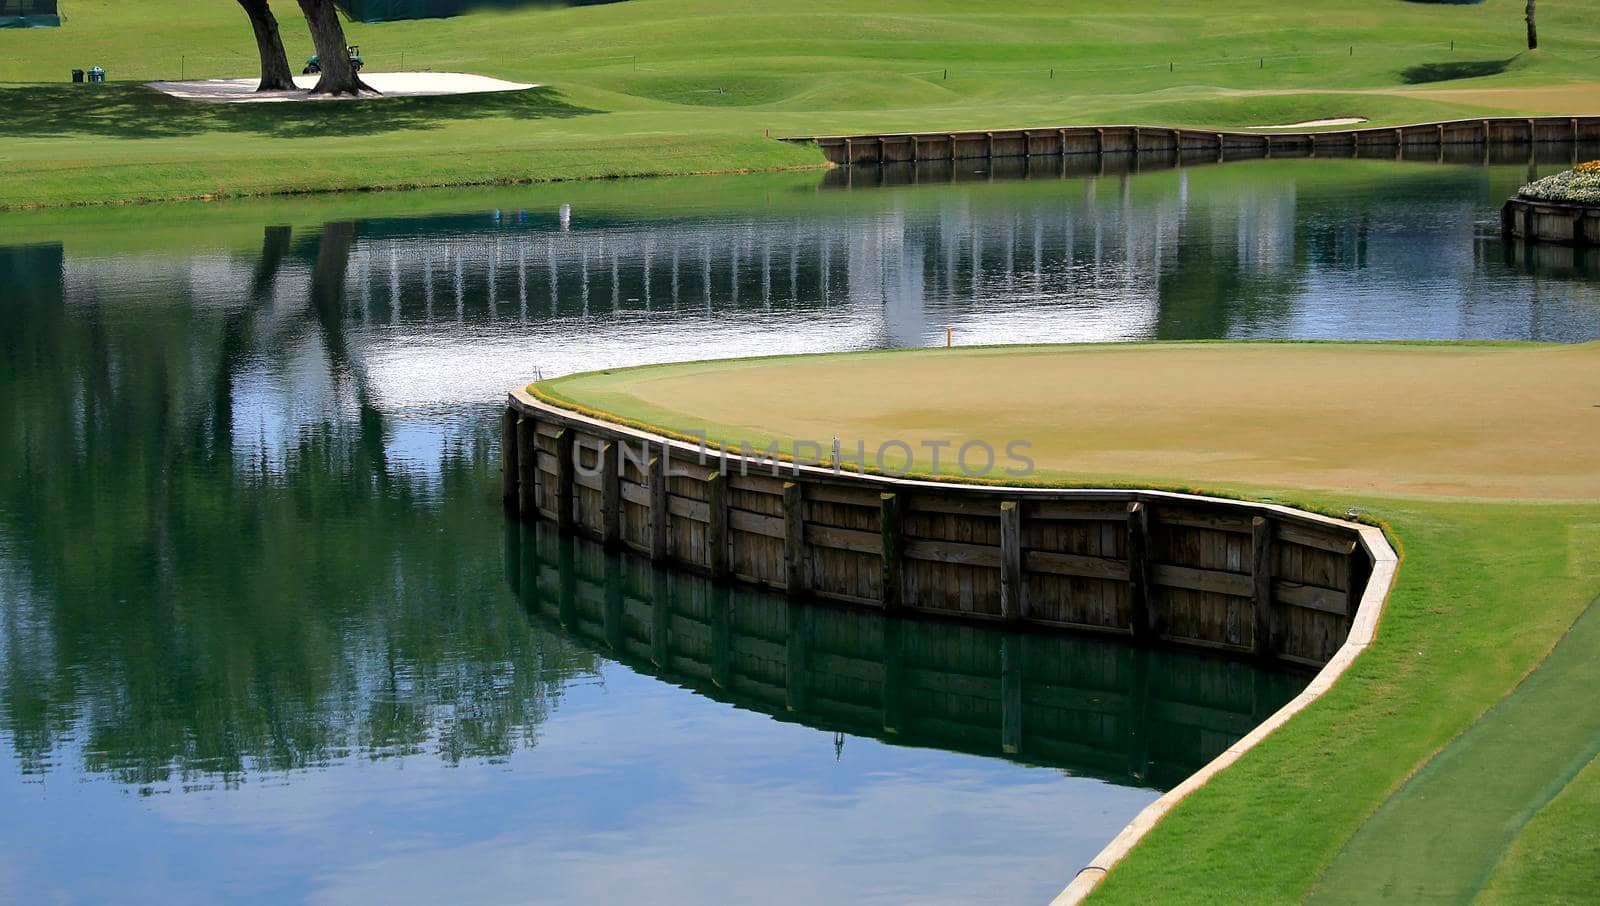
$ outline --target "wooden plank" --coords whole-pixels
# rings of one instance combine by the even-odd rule
[[[502,462],[502,498],[507,506],[518,506],[518,496],[519,467],[518,460],[517,427],[518,417],[515,409],[508,406],[503,414],[501,446]]]
[[[884,610],[891,612],[901,608],[904,585],[903,570],[903,554],[904,542],[902,526],[902,505],[900,495],[885,493],[880,495],[880,549],[882,561],[882,593]]]
[[[874,554],[881,554],[881,533],[837,528],[807,524],[804,529],[804,539],[806,543],[818,547]]]
[[[1132,632],[1135,638],[1149,638],[1159,633],[1159,626],[1150,607],[1150,572],[1148,558],[1149,537],[1148,512],[1143,503],[1135,502],[1127,506],[1127,520],[1128,530],[1127,547],[1129,567],[1129,596]]]
[[[561,425],[555,422],[547,421],[538,421],[536,424],[536,431],[538,435],[554,439],[557,437],[562,429]]]
[[[724,581],[728,578],[730,549],[728,533],[729,514],[727,505],[728,485],[725,476],[714,470],[706,477],[707,500],[704,504],[708,511],[708,530],[707,535],[709,567],[713,580]]]
[[[650,459],[651,498],[650,503],[651,525],[651,558],[657,561],[664,561],[667,557],[669,532],[669,503],[668,484],[669,456],[664,452]]]
[[[711,509],[706,502],[673,494],[668,494],[668,512],[673,516],[677,516],[697,522],[707,523],[711,522]]]
[[[1157,585],[1250,598],[1253,591],[1252,579],[1249,575],[1224,571],[1180,566],[1169,564],[1152,564],[1150,568],[1151,581]]]
[[[517,421],[517,436],[519,484],[519,510],[524,520],[529,521],[537,519],[539,514],[537,493],[538,489],[537,466],[536,421],[530,417],[524,416]]]
[[[727,476],[731,488],[741,490],[774,495],[781,495],[783,486],[787,483],[780,477],[775,477],[767,473],[758,474],[752,469],[749,475],[732,470],[730,465],[730,471]]]
[[[1025,505],[1025,514],[1028,519],[1059,520],[1113,520],[1120,521],[1126,518],[1128,510],[1128,503],[1119,501],[1027,501]]]
[[[619,481],[621,500],[646,507],[651,505],[651,495],[648,487],[626,480]]]
[[[603,492],[603,483],[602,474],[574,469],[573,484],[577,487],[586,488],[597,491]]]
[[[1253,521],[1251,574],[1253,599],[1254,633],[1254,650],[1257,655],[1267,656],[1276,649],[1273,626],[1273,545],[1275,537],[1273,521],[1263,517],[1255,517]]]
[[[1276,539],[1283,542],[1298,544],[1341,555],[1347,555],[1355,551],[1358,542],[1344,531],[1330,528],[1326,531],[1321,531],[1279,520],[1276,531]]]
[[[904,544],[903,557],[945,563],[1000,568],[1002,559],[1001,550],[996,546],[963,543],[959,542],[924,540],[909,540]]]
[[[1001,573],[1000,605],[1003,619],[1008,622],[1018,622],[1026,617],[1022,568],[1021,510],[1017,501],[1003,501],[1000,505],[1000,539]]]
[[[1024,552],[1024,567],[1027,572],[1064,576],[1091,578],[1115,581],[1130,581],[1131,574],[1128,562],[1111,558],[1033,550]]]
[[[577,434],[572,428],[562,428],[556,436],[556,453],[555,510],[557,523],[562,531],[571,531],[574,521],[573,513],[574,481],[574,441]]]
[[[602,512],[603,516],[602,541],[608,547],[615,547],[620,543],[622,536],[621,459],[620,446],[615,442],[606,442],[600,450]]]
[[[786,537],[785,519],[779,517],[763,515],[736,508],[728,508],[729,527],[735,531],[767,537],[782,539]]]
[[[803,486],[796,482],[786,482],[783,487],[784,515],[784,549],[786,586],[790,596],[798,596],[805,593],[806,562],[804,532],[804,505]]]
[[[904,506],[905,512],[995,517],[997,513],[992,499],[983,499],[934,497],[923,495],[909,495]]]
[[[808,500],[821,503],[834,503],[876,508],[878,505],[877,492],[869,488],[851,488],[822,484],[812,484],[808,486],[806,495]]]
[[[1232,532],[1249,535],[1252,531],[1251,517],[1219,513],[1194,512],[1189,510],[1166,507],[1154,507],[1150,518],[1164,525]]]
[[[1346,591],[1287,581],[1279,580],[1273,583],[1272,592],[1276,600],[1286,605],[1343,616],[1347,615],[1348,595]]]

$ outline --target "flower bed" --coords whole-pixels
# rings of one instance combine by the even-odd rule
[[[1519,190],[1519,198],[1582,204],[1600,205],[1600,159],[1577,165],[1574,169],[1540,179],[1525,185]]]

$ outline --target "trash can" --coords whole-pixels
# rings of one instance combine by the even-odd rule
[[[76,84],[85,82],[85,71],[81,69],[71,69],[71,81]]]
[[[104,69],[98,66],[93,66],[88,71],[88,82],[93,83],[104,83],[106,74]]]

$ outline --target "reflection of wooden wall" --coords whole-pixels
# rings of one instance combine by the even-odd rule
[[[1315,666],[1325,663],[1345,640],[1372,561],[1353,525],[1280,507],[1156,492],[1027,489],[915,482],[811,468],[785,473],[739,475],[739,461],[730,457],[727,472],[692,448],[550,407],[518,392],[506,417],[506,499],[523,500],[524,513],[554,520],[560,527],[722,580],[734,580],[816,598],[966,619],[1096,631],[1262,655]],[[523,442],[536,451],[531,469],[518,450]]]
[[[773,595],[655,569],[642,557],[609,555],[599,545],[562,538],[548,523],[508,527],[510,580],[531,612],[552,620],[633,669],[736,705],[828,730],[1047,764],[1126,783],[1163,788],[1177,783],[1231,745],[1300,690],[1304,679],[1201,653],[1163,652],[1081,636],[1008,633],[997,627],[938,621],[905,622],[872,611],[791,604]]]
[[[1312,131],[1232,132],[1140,126],[1088,126],[947,133],[882,134],[804,138],[789,141],[815,145],[834,164],[870,164],[1041,156],[1196,152],[1222,157],[1300,156],[1363,157],[1381,156],[1415,158],[1419,151],[1462,145],[1483,147],[1545,143],[1575,143],[1600,140],[1600,116],[1577,117],[1495,117],[1393,127],[1368,127]]]

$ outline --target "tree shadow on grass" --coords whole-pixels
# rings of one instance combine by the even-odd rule
[[[209,133],[251,133],[280,139],[329,135],[347,136],[435,128],[459,121],[494,118],[531,120],[567,118],[601,112],[569,104],[553,89],[541,87],[519,91],[423,97],[377,98],[368,100],[264,103],[205,103],[174,98],[143,85],[43,85],[0,88],[0,137],[61,137],[79,135],[125,138],[181,137]]]
[[[1499,74],[1506,71],[1509,66],[1516,58],[1512,57],[1502,60],[1486,60],[1420,64],[1403,69],[1400,74],[1403,81],[1408,84],[1420,84],[1480,77]]]

